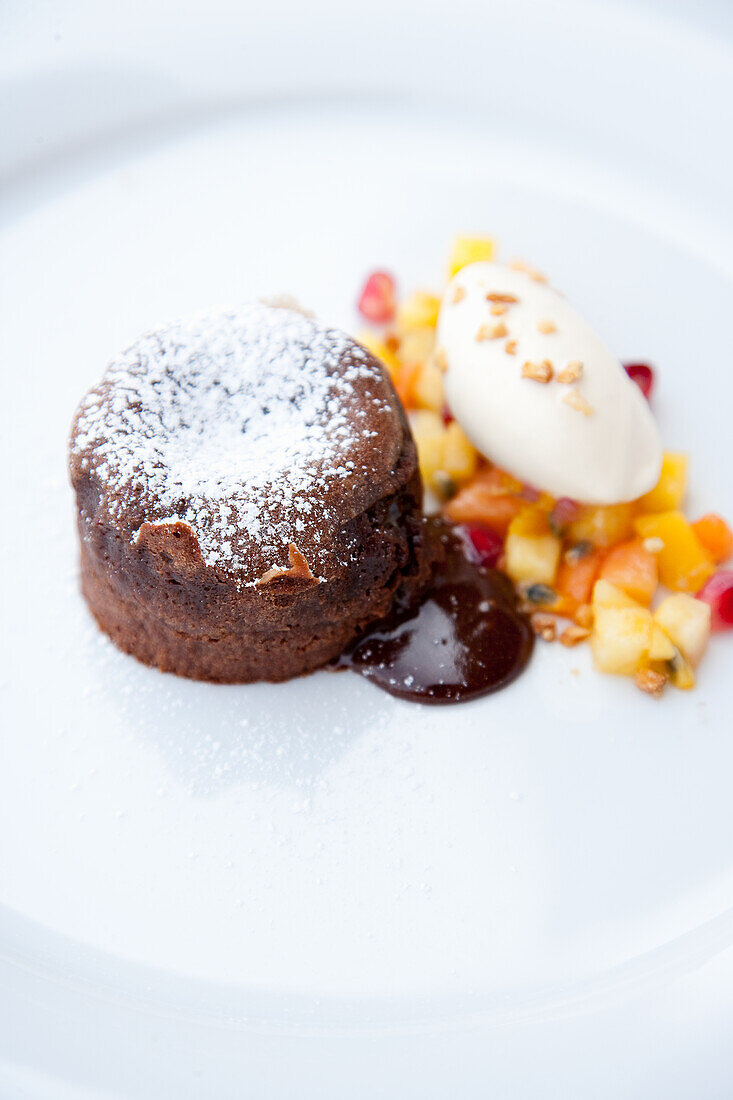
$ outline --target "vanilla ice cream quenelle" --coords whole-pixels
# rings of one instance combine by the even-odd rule
[[[662,457],[660,434],[645,397],[601,339],[561,294],[525,271],[490,262],[477,262],[461,269],[449,283],[440,310],[436,354],[443,370],[447,404],[469,438],[484,456],[513,475],[557,497],[568,497],[587,504],[610,504],[631,501],[653,488],[659,479]]]

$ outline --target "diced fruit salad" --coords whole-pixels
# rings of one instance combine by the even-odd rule
[[[722,517],[713,513],[692,521],[683,511],[688,479],[687,455],[666,452],[658,485],[637,501],[609,506],[587,506],[566,498],[557,500],[491,464],[475,449],[445,403],[442,369],[435,361],[435,334],[441,297],[421,290],[400,301],[393,276],[379,270],[367,277],[357,307],[370,326],[359,334],[360,342],[385,363],[409,417],[418,450],[422,479],[446,517],[463,528],[467,547],[478,563],[501,568],[511,578],[539,636],[573,646],[588,639],[598,670],[633,677],[639,689],[658,698],[668,683],[683,690],[695,686],[695,669],[706,648],[710,632],[733,630],[733,570],[719,568],[733,556],[733,531]],[[447,267],[448,279],[468,263],[494,258],[494,243],[490,238],[458,237],[454,243]],[[650,399],[655,382],[654,370],[646,363],[627,364],[628,375]]]

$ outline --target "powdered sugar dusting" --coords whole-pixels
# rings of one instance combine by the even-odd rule
[[[256,542],[265,560],[280,565],[284,549],[307,529],[309,513],[318,507],[320,523],[328,522],[328,502],[338,484],[346,494],[351,479],[363,482],[370,472],[353,458],[373,448],[380,418],[393,416],[379,367],[347,336],[295,311],[255,303],[237,311],[226,311],[175,323],[145,336],[108,368],[101,384],[88,394],[80,408],[71,447],[93,471],[102,490],[111,489],[102,500],[113,521],[133,501],[143,502],[139,523],[181,519],[195,531],[206,564],[250,573],[250,547]]]

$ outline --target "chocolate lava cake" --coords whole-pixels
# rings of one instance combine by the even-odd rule
[[[367,626],[422,586],[429,571],[421,515],[422,490],[415,448],[403,409],[381,364],[351,338],[296,311],[260,303],[172,324],[147,334],[109,366],[102,379],[82,400],[73,424],[70,443],[70,475],[77,499],[82,591],[97,622],[119,647],[150,665],[188,677],[219,682],[279,681],[312,670],[334,658]]]

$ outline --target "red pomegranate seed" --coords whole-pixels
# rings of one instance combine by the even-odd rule
[[[447,404],[443,404],[442,413],[441,413],[443,422],[446,426],[455,420]]]
[[[697,594],[697,598],[706,602],[711,606],[711,630],[716,631],[733,630],[733,570],[721,570],[711,577]]]
[[[385,272],[376,271],[369,275],[361,292],[358,303],[359,312],[370,322],[376,324],[386,324],[394,319],[396,308],[396,293],[395,282],[392,276]]]
[[[470,525],[463,528],[469,558],[476,564],[489,568],[495,568],[504,549],[503,541],[500,536],[488,529],[479,525]]]
[[[649,365],[645,363],[629,363],[624,365],[626,371],[628,375],[639,387],[646,398],[650,399],[654,385],[655,379],[653,368]]]
[[[552,531],[558,535],[562,535],[570,523],[577,518],[580,508],[577,502],[570,498],[559,498],[551,512],[549,517],[549,521]]]

